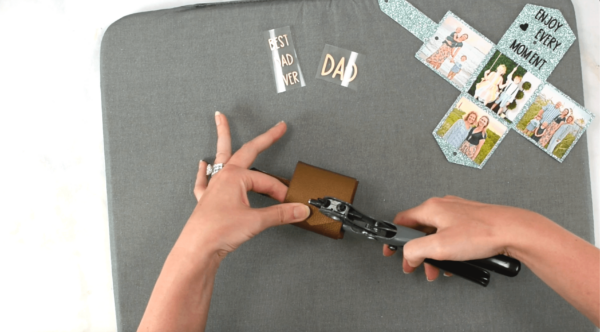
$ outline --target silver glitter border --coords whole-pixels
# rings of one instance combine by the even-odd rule
[[[382,12],[395,21],[420,40],[425,42],[437,31],[438,25],[431,19],[407,1],[405,0],[378,0],[379,5]]]
[[[574,32],[566,19],[560,10],[535,4],[527,4],[515,19],[498,43],[497,48],[506,55],[510,53],[510,41],[516,39],[516,36],[523,36],[523,33],[519,31],[521,23],[526,23],[536,25],[539,23],[527,16],[535,16],[535,12],[541,8],[555,16],[559,14],[566,25],[564,29],[557,34],[553,34],[553,36],[561,37],[561,40],[564,42],[565,52],[559,56],[553,53],[544,52],[547,62],[547,66],[541,70],[534,67],[527,61],[521,58],[522,61],[514,61],[538,78],[542,78],[541,81],[546,81],[559,64],[571,47],[577,38]],[[520,41],[524,40],[519,38]]]
[[[451,11],[448,11],[442,19],[438,24],[434,32],[423,44],[415,54],[415,58],[425,65],[431,70],[437,74],[461,92],[464,92],[466,87],[470,87],[469,81],[471,81],[472,77],[468,79],[464,88],[460,88],[458,85],[453,82],[436,70],[428,63],[424,60],[419,57],[418,55],[429,41],[430,38],[432,38],[442,25],[445,20],[450,16],[452,16],[473,31],[492,46],[488,54],[486,54],[482,63],[478,66],[476,70],[472,76],[474,76],[476,71],[477,75],[480,71],[480,67],[483,68],[482,64],[486,64],[489,60],[488,59],[489,53],[493,52],[495,53],[496,45],[486,37]]]
[[[555,90],[564,98],[572,103],[578,107],[583,111],[590,115],[590,120],[587,124],[575,139],[573,143],[565,153],[562,159],[560,159],[544,149],[538,144],[529,137],[516,128],[517,123],[519,122],[526,112],[531,106],[535,100],[534,98],[527,104],[523,111],[518,120],[515,120],[514,124],[514,131],[518,133],[545,153],[557,161],[561,163],[565,160],[573,148],[576,146],[580,139],[587,131],[592,122],[595,118],[594,114],[550,83],[545,83],[540,86],[535,96],[536,99],[543,89],[547,86],[549,86]]]
[[[433,135],[444,155],[449,162],[478,169],[482,169],[504,139],[512,129],[535,145],[556,160],[562,163],[566,159],[570,152],[587,130],[596,116],[546,80],[559,64],[577,38],[561,11],[556,9],[532,4],[526,4],[501,39],[503,41],[513,27],[520,24],[519,18],[525,12],[542,8],[561,15],[573,39],[568,38],[570,43],[564,54],[558,58],[552,58],[553,66],[550,70],[546,69],[541,72],[537,70],[531,70],[528,65],[524,65],[519,61],[515,61],[504,48],[498,46],[451,11],[447,12],[439,23],[433,29],[429,18],[405,0],[378,0],[382,12],[391,18],[424,43],[414,55],[418,60],[461,92],[451,107],[445,114],[434,130]],[[590,120],[561,159],[539,147],[539,145],[516,128],[518,124],[542,91],[546,86],[550,86],[560,93],[559,94],[590,115]],[[514,62],[525,68],[531,74],[540,80],[540,84],[523,107],[521,111],[512,122],[506,120],[500,117],[480,102],[472,97],[468,92],[480,73],[497,50],[508,57]],[[418,55],[444,22],[450,15],[468,27],[486,41],[490,43],[492,47],[462,89],[423,60]],[[482,163],[478,165],[459,151],[450,145],[442,138],[438,136],[437,132],[443,124],[445,120],[463,97],[472,102],[486,113],[508,128]],[[417,29],[419,23],[404,24],[399,21],[403,16],[416,17],[425,22],[421,25],[422,29]],[[541,73],[543,77],[539,78]]]
[[[445,121],[445,120],[456,107],[458,103],[463,97],[470,101],[480,108],[483,112],[497,120],[501,120],[498,116],[484,107],[485,108],[480,107],[469,94],[461,93],[449,109],[442,118],[432,133],[434,137],[448,161],[453,163],[478,169],[482,169],[511,130],[511,128],[505,125],[507,127],[505,133],[500,138],[480,165],[477,164],[457,149],[451,146],[441,137],[437,133]],[[504,125],[504,121],[500,123]]]

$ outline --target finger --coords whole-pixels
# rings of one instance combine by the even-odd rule
[[[404,257],[410,266],[416,267],[423,263],[424,259],[429,258],[437,260],[448,260],[445,252],[443,251],[438,239],[439,235],[435,234],[434,235],[426,236],[409,241],[404,247]]]
[[[228,162],[231,157],[231,138],[229,125],[226,116],[221,113],[217,111],[215,114],[215,121],[217,129],[217,134],[218,138],[217,143],[217,151],[215,160],[215,164],[224,163]]]
[[[387,244],[384,244],[383,247],[383,255],[386,257],[390,257],[394,255],[396,251],[392,250],[391,250]]]
[[[263,134],[246,143],[233,155],[229,161],[230,164],[233,164],[243,168],[248,168],[260,153],[265,150],[282,137],[287,129],[286,123],[282,121]]]
[[[261,230],[280,225],[303,221],[310,216],[310,210],[308,206],[298,203],[289,203],[287,204],[280,204],[265,208],[255,210],[259,215],[261,223]]]
[[[248,191],[254,191],[254,192],[267,195],[276,200],[280,202],[283,202],[287,194],[288,188],[287,186],[275,178],[266,174],[259,172],[247,170],[246,169],[245,176],[246,187]]]
[[[431,198],[420,205],[397,214],[394,220],[394,223],[400,225],[416,229],[430,227],[427,229],[438,228],[439,215],[441,214],[441,206],[443,199],[441,198]]]
[[[194,190],[194,194],[197,200],[198,202],[206,189],[208,182],[208,178],[206,174],[207,163],[201,160],[199,163],[198,171],[195,183]]]
[[[403,270],[405,274],[408,274],[413,273],[416,269],[416,267],[413,267],[409,265],[407,260],[405,259],[407,258],[403,258]]]
[[[417,219],[411,219],[407,209],[407,211],[401,212],[397,214],[393,222],[394,224],[418,230],[427,234],[435,233],[436,229],[437,228],[420,223]]]
[[[432,282],[438,278],[439,276],[440,271],[439,268],[437,268],[427,263],[425,263],[424,266],[426,277],[429,282]]]

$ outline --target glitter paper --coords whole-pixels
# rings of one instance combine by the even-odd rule
[[[528,4],[519,15],[499,42],[497,48],[543,81],[547,79],[576,39],[575,35],[559,10]]]
[[[523,10],[496,46],[449,11],[437,26],[420,11],[404,0],[378,0],[381,10],[425,43],[416,55],[418,59],[461,91],[461,95],[443,118],[433,134],[449,162],[481,169],[512,128],[544,150],[555,159],[562,162],[590,125],[594,115],[545,81],[574,42],[576,37],[559,10],[528,4]],[[503,133],[490,149],[488,144],[487,155],[473,161],[438,134],[443,126],[445,131],[451,121],[457,121],[458,113],[453,113],[462,103],[467,103],[481,115],[485,114]],[[563,114],[567,108],[576,120],[564,128],[554,126],[550,134],[540,139],[544,146],[537,143],[524,132],[524,121],[530,121],[536,111],[542,116],[542,106],[548,106],[558,101],[570,106],[564,108],[558,107]],[[465,43],[474,34],[486,44],[485,50],[463,50]],[[463,40],[453,38],[462,34],[459,28],[470,30],[467,38]],[[490,109],[501,109],[505,112],[506,119],[500,117]],[[555,111],[548,110],[548,116],[554,115]],[[521,82],[516,81],[516,76],[521,77]],[[455,144],[458,136],[453,136]],[[461,63],[457,65],[457,57]],[[444,42],[447,46],[442,48]]]
[[[435,129],[433,133],[434,137],[448,160],[453,163],[465,166],[481,169],[487,162],[499,146],[510,130],[497,115],[476,104],[474,99],[469,95],[463,93],[460,95]],[[465,115],[475,110],[478,120],[483,116],[487,116],[489,125],[486,131],[487,135],[486,142],[489,141],[487,147],[485,142],[474,161],[472,160],[457,148],[448,143],[444,137],[440,136],[440,130],[446,125],[446,133],[448,128],[448,119],[457,110],[461,112]],[[484,152],[485,156],[479,156]]]
[[[513,129],[521,135],[544,151],[554,159],[562,163],[579,140],[583,135],[595,117],[594,115],[575,101],[550,84],[547,83],[539,88],[539,93],[530,100],[516,120],[513,125]],[[549,103],[555,104],[560,101],[566,109],[572,110],[569,114],[574,116],[575,120],[570,126],[575,130],[570,130],[572,136],[573,142],[569,144],[557,144],[556,149],[547,150],[523,132],[523,128],[526,126],[528,121],[531,116],[526,117],[527,113],[531,113],[538,114],[541,104]],[[546,145],[551,148],[551,141]],[[551,138],[555,140],[555,135]],[[567,141],[566,137],[562,140]]]
[[[405,0],[379,0],[379,5],[382,11],[422,41],[426,41],[436,32],[437,24]]]
[[[458,89],[462,91],[467,87],[466,83],[479,73],[479,68],[483,62],[487,60],[488,53],[493,52],[495,46],[492,42],[461,19],[451,12],[447,13],[435,30],[433,35],[427,40],[415,55],[417,59],[444,78],[448,82]],[[429,57],[436,54],[441,45],[443,45],[450,33],[454,33],[457,26],[463,30],[459,34],[466,34],[470,37],[463,43],[466,44],[474,40],[478,41],[474,44],[480,47],[478,48],[469,45],[469,49],[463,46],[454,59],[454,63],[447,60],[436,70],[428,61]],[[467,60],[460,71],[460,75],[454,79],[450,79],[448,75],[455,63],[460,63],[461,56],[465,56]]]

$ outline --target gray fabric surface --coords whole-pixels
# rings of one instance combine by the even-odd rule
[[[135,331],[167,254],[195,205],[192,191],[198,160],[214,157],[216,140],[213,113],[218,110],[230,117],[234,149],[281,120],[288,121],[289,133],[256,161],[254,166],[278,175],[290,177],[298,160],[357,178],[360,182],[354,203],[358,209],[381,218],[392,219],[397,211],[415,206],[430,197],[451,194],[485,202],[518,206],[542,213],[588,241],[592,240],[592,207],[585,136],[562,165],[512,131],[482,171],[447,163],[431,133],[460,92],[413,57],[423,43],[381,12],[376,1],[337,1],[263,2],[180,8],[132,15],[115,22],[105,33],[101,52],[101,78],[113,269],[119,331]],[[422,270],[412,275],[402,274],[401,255],[383,259],[380,245],[349,235],[339,242],[289,226],[270,229],[239,248],[224,261],[218,273],[206,330],[212,331],[594,331],[594,326],[525,268],[516,279],[495,275],[486,289],[457,277],[427,283]],[[449,9],[496,43],[522,9],[526,1],[427,1],[412,2],[437,23]],[[291,25],[296,50],[308,86],[277,95],[262,31]],[[367,55],[358,93],[314,78],[325,43]],[[579,49],[577,41],[548,81],[578,101],[583,102]],[[569,1],[551,0],[543,5],[561,10],[575,31],[574,11]],[[273,205],[271,200],[252,194],[253,206]]]

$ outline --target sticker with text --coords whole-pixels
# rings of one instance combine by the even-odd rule
[[[361,54],[351,51],[326,44],[322,54],[319,67],[316,78],[331,82],[356,91],[358,86],[358,82],[363,74],[361,70],[363,66],[365,56]]]
[[[433,134],[449,162],[481,169],[494,152],[509,131],[509,128],[493,114],[486,109],[477,104],[468,96],[463,93],[457,100],[438,125]]]
[[[473,74],[493,48],[494,44],[459,18],[449,11],[439,25],[435,33],[421,48],[416,55],[416,57],[452,84],[457,88],[462,91]]]
[[[468,91],[468,94],[472,96],[477,100],[506,121],[512,123],[521,112],[523,108],[538,89],[542,83],[539,79],[505,55],[498,51],[496,51],[479,73],[473,84]]]
[[[523,10],[499,42],[498,49],[515,60],[520,66],[524,67],[530,72],[543,81],[547,79],[576,39],[575,35],[559,10],[528,4]]]
[[[593,119],[594,115],[550,84],[546,84],[541,91],[530,104],[527,110],[520,118],[516,126],[517,131],[546,152],[555,159],[562,162],[586,130]]]
[[[293,89],[306,86],[302,73],[292,38],[290,26],[270,30],[263,33],[266,39],[265,42],[270,52],[271,62],[277,90],[278,93],[284,92]]]

